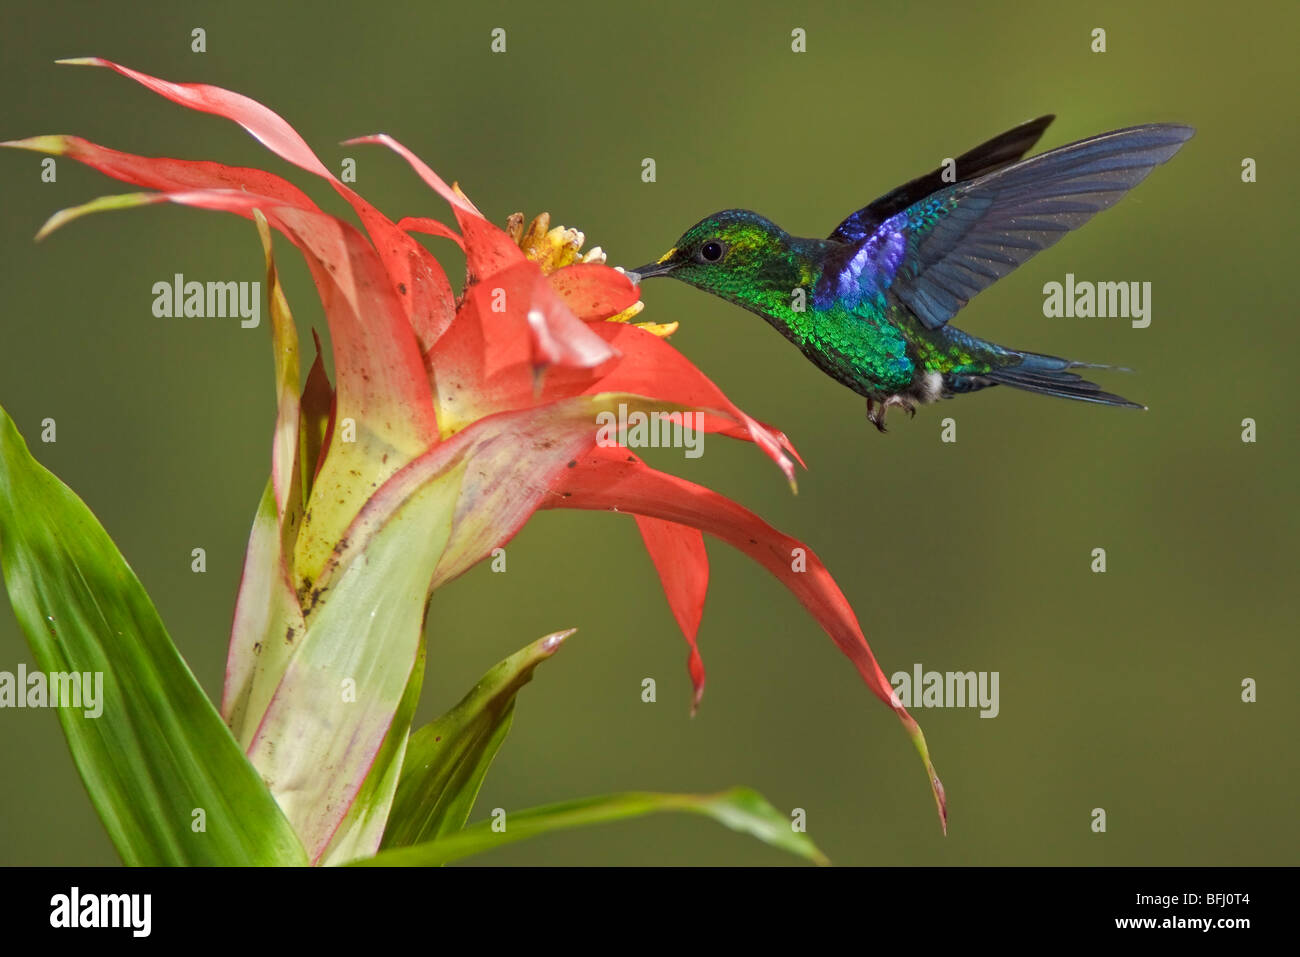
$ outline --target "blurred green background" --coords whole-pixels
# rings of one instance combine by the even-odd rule
[[[887,673],[913,668],[1000,672],[1001,715],[982,721],[974,710],[916,710],[950,797],[951,834],[942,837],[921,768],[899,725],[796,602],[758,567],[714,542],[712,584],[700,639],[710,679],[700,715],[691,721],[684,647],[631,519],[600,514],[542,513],[512,543],[504,576],[481,566],[434,597],[423,718],[452,705],[487,667],[537,636],[571,624],[581,631],[522,695],[514,729],[485,785],[475,815],[621,789],[708,790],[751,784],[781,808],[806,808],[811,835],[840,864],[1296,864],[1296,441],[1293,360],[1300,345],[1294,306],[1296,122],[1277,118],[1296,88],[1296,5],[1263,4],[1238,17],[1217,4],[828,4],[796,13],[789,4],[511,5],[234,3],[128,9],[56,2],[2,12],[0,139],[68,132],[134,152],[266,166],[339,209],[327,186],[273,158],[231,123],[180,109],[107,72],[53,65],[54,58],[98,54],[170,79],[215,82],[262,100],[292,122],[331,167],[356,157],[361,192],[391,215],[446,215],[446,207],[386,150],[335,145],[346,137],[387,130],[464,188],[492,219],[547,210],[629,266],[660,255],[686,226],[719,207],[757,208],[796,234],[819,235],[876,195],[1028,117],[1058,113],[1040,149],[1141,121],[1186,121],[1200,131],[1184,150],[1118,206],[976,299],[957,324],[1005,344],[1137,368],[1102,383],[1151,406],[1141,414],[994,390],[924,410],[880,436],[865,421],[862,400],[820,374],[758,318],[676,283],[648,285],[646,318],[683,323],[673,342],[754,416],[786,429],[808,462],[797,497],[756,449],[716,438],[697,461],[663,450],[650,461],[730,494],[818,550],[850,598]],[[153,319],[151,285],[162,278],[261,279],[261,253],[252,225],[236,218],[166,207],[95,216],[33,244],[46,215],[123,186],[69,161],[44,185],[35,153],[2,154],[0,397],[41,460],[88,502],[136,570],[202,684],[217,697],[244,543],[267,474],[274,407],[267,331],[223,321]],[[0,864],[115,863],[50,712],[0,711]],[[783,854],[703,820],[664,817],[549,837],[479,859],[492,864],[787,864]],[[1154,321],[1141,331],[1118,319],[1044,319],[1042,285],[1069,272],[1080,279],[1151,281]],[[301,329],[325,326],[305,267],[280,243],[283,277]],[[9,611],[0,612],[0,670],[32,661]],[[42,418],[58,420],[58,444],[39,444]],[[208,574],[190,573],[190,549],[207,548]],[[1092,548],[1108,549],[1107,574],[1089,572]],[[1259,703],[1240,702],[1242,678],[1258,680]],[[957,419],[957,444],[939,442],[943,417]],[[1258,160],[1259,183],[1240,182],[1245,156]],[[1108,52],[1090,53],[1092,28],[1107,29]],[[658,680],[658,703],[640,701],[642,678]],[[507,53],[489,52],[492,28],[507,30]],[[191,28],[207,30],[207,53],[190,52]],[[1242,418],[1257,420],[1259,442],[1242,444]],[[807,53],[790,52],[792,28],[807,30]],[[1094,807],[1107,809],[1107,833],[1089,830]],[[642,158],[656,159],[658,182],[641,182]]]

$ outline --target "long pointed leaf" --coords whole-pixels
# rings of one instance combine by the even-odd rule
[[[627,819],[665,811],[687,812],[706,816],[734,830],[751,835],[768,844],[820,864],[830,863],[807,835],[793,829],[791,819],[781,814],[760,794],[748,788],[734,788],[717,794],[702,795],[631,792],[583,799],[508,813],[504,830],[494,831],[491,820],[480,822],[444,839],[387,851],[369,859],[353,863],[363,866],[436,866],[522,840],[567,829]]]
[[[537,666],[556,652],[567,637],[573,633],[573,629],[547,635],[494,666],[458,704],[442,716],[412,734],[382,846],[386,848],[406,846],[459,831],[466,823],[486,772],[510,729],[517,692],[530,681]]]
[[[88,718],[84,708],[60,707],[57,713],[76,764],[99,815],[124,861],[129,864],[306,864],[304,852],[283,814],[180,656],[142,586],[92,513],[74,493],[33,459],[12,421],[0,408],[0,551],[9,598],[41,671],[102,674],[102,714]]]

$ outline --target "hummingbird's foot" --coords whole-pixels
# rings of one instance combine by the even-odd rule
[[[907,411],[910,417],[914,418],[916,413],[915,404],[908,398],[902,395],[895,394],[889,396],[880,403],[871,398],[867,398],[867,416],[870,422],[882,433],[886,432],[885,419],[888,409],[892,407],[900,407]]]
[[[882,433],[888,432],[885,423],[885,407],[877,405],[876,401],[871,398],[866,398],[867,412],[867,419]]]

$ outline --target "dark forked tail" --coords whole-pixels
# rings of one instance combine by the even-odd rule
[[[1112,366],[1066,360],[1061,358],[1024,352],[1019,363],[992,370],[982,377],[992,383],[1002,384],[1035,393],[1113,406],[1142,409],[1146,407],[1117,395],[1103,391],[1100,386],[1069,370],[1076,368],[1114,369],[1118,371],[1130,371]]]

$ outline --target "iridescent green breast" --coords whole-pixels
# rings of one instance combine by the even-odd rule
[[[825,372],[860,394],[867,396],[886,396],[903,390],[912,384],[917,370],[915,354],[902,330],[891,320],[889,307],[884,303],[860,304],[851,309],[840,303],[833,303],[829,306],[809,309],[796,324],[799,338],[791,337],[809,359]]]
[[[881,295],[851,303],[824,294],[823,271],[830,242],[789,237],[787,245],[757,264],[749,274],[735,277],[722,294],[762,317],[801,350],[805,356],[826,373],[864,396],[887,396],[910,386],[916,373],[915,352],[891,315],[896,306]]]

